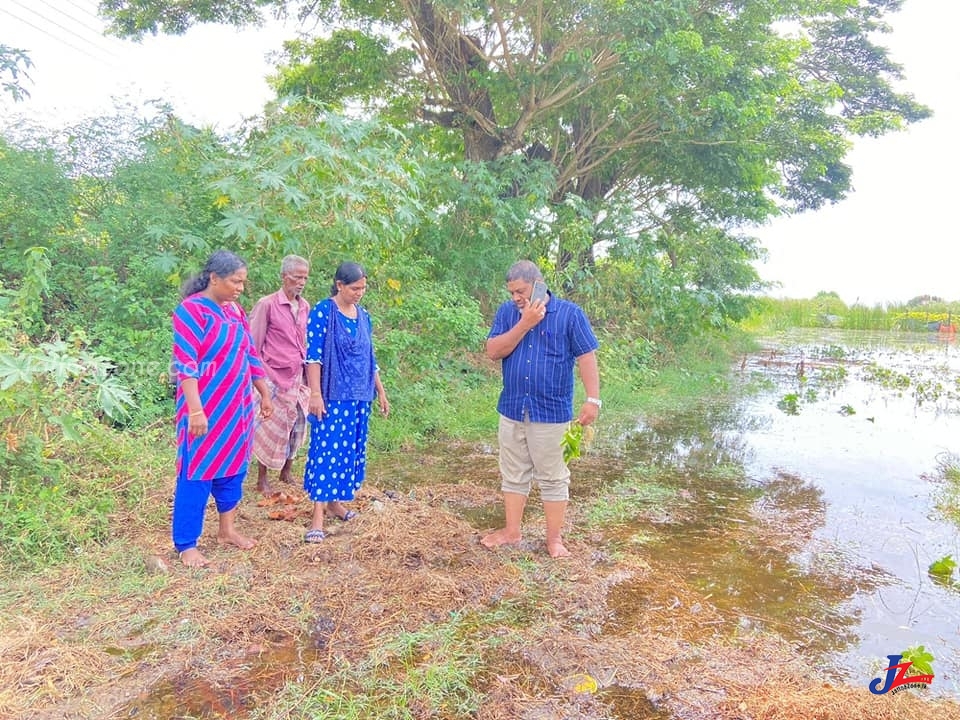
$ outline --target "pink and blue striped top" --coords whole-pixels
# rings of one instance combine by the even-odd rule
[[[219,305],[200,293],[185,298],[173,313],[173,354],[178,378],[176,399],[177,455],[177,476],[192,480],[210,480],[246,472],[251,454],[254,424],[253,380],[265,377],[265,372],[255,349],[245,311],[234,302]],[[180,386],[183,378],[196,378],[203,408],[209,422],[208,433],[196,439],[188,436],[188,408]]]

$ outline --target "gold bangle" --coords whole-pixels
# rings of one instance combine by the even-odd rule
[[[188,417],[192,417],[204,414],[204,410],[200,410],[198,411],[190,412]]]

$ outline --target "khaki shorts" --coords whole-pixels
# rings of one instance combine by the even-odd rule
[[[565,501],[569,499],[570,471],[563,460],[562,441],[570,423],[534,423],[529,421],[517,422],[501,415],[498,430],[501,491],[528,496],[534,482],[539,486],[542,501]]]

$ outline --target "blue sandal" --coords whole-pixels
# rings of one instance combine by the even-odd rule
[[[323,530],[319,529],[312,529],[307,531],[304,538],[304,542],[313,544],[322,542],[325,538],[325,534]]]
[[[329,513],[328,515],[333,518],[335,518],[343,522],[347,522],[356,517],[358,513],[352,510],[346,510],[343,515],[339,515],[334,513]]]

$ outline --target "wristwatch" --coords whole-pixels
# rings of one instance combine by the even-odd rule
[[[601,399],[592,397],[587,397],[585,402],[596,405],[598,408],[602,408],[602,403]]]

